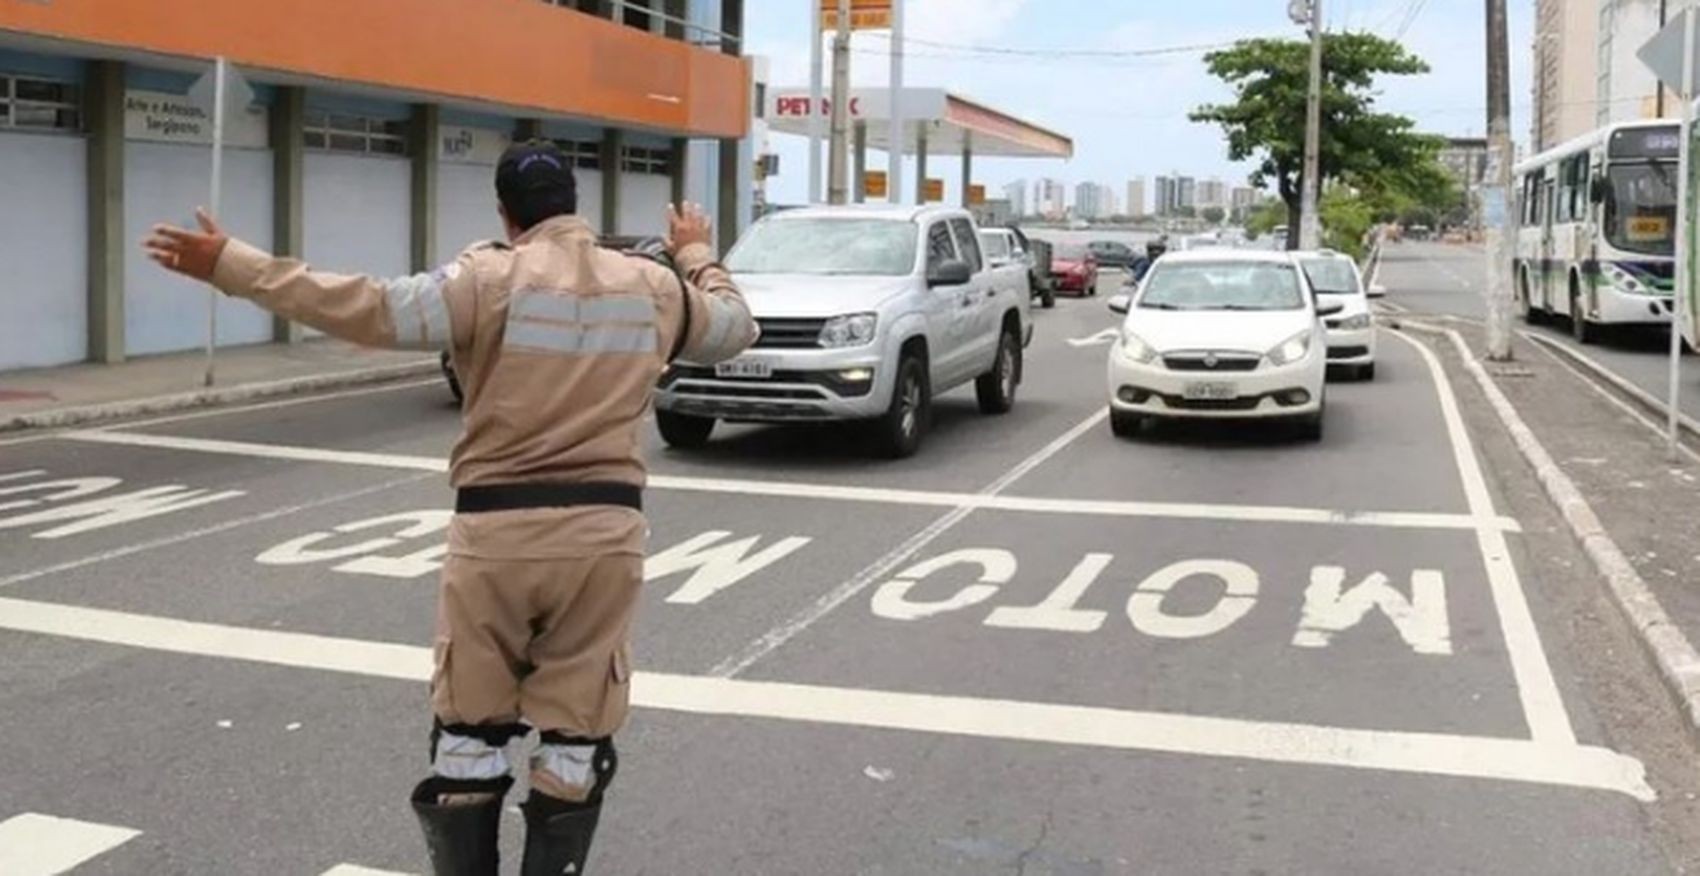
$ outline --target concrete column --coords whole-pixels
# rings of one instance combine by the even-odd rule
[[[89,361],[112,364],[124,361],[126,354],[124,294],[124,255],[126,245],[124,223],[124,118],[125,66],[122,62],[93,61],[88,64],[86,81],[89,136],[87,142],[87,265],[88,281],[87,354]]]
[[[270,112],[270,142],[273,153],[273,253],[300,258],[304,256],[304,131],[306,93],[303,87],[280,86]],[[300,326],[283,317],[273,315],[271,336],[276,343],[298,343],[302,335]]]
[[[690,141],[685,138],[673,138],[671,146],[671,156],[669,169],[670,183],[670,202],[676,205],[686,201],[689,163],[689,151]]]
[[[854,123],[853,134],[852,171],[853,177],[852,184],[854,203],[865,203],[867,198],[865,181],[867,142],[867,123],[859,120]]]
[[[623,173],[621,165],[624,140],[623,132],[617,129],[605,129],[601,150],[602,200],[601,233],[605,235],[617,234],[620,208],[620,183]]]
[[[925,190],[927,177],[928,139],[927,123],[922,122],[917,125],[916,182],[915,188],[916,194],[916,205],[926,204]]]
[[[414,271],[427,271],[439,264],[439,255],[436,251],[436,221],[439,196],[438,143],[440,132],[440,107],[433,104],[415,104],[412,109],[409,128],[409,147],[411,159],[411,263]]]
[[[965,208],[971,206],[970,201],[969,189],[972,182],[972,141],[970,132],[964,132],[964,139],[961,157],[962,164],[961,171],[961,205]]]

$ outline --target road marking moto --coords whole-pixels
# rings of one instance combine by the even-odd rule
[[[239,490],[213,491],[177,485],[160,485],[114,495],[107,492],[123,482],[121,478],[98,476],[59,478],[0,487],[0,512],[22,512],[0,516],[0,530],[24,528],[53,523],[62,524],[32,533],[32,538],[52,540],[236,498],[247,494]],[[48,476],[46,472],[36,471],[22,474]]]
[[[0,822],[0,872],[9,876],[54,876],[68,872],[79,865],[135,838],[141,832],[132,829],[27,812]]]
[[[1260,761],[1499,780],[1612,791],[1647,802],[1656,798],[1639,760],[1599,747],[1548,741],[1351,729],[1282,722],[1254,721],[1142,711],[642,672],[633,676],[632,703],[638,707],[682,712],[902,730],[955,736],[1235,758]],[[419,682],[429,680],[432,663],[430,648],[211,624],[0,597],[0,628],[160,651]]]
[[[1520,526],[1508,517],[1422,512],[1388,512],[1249,505],[1092,500],[1014,496],[999,494],[904,490],[779,481],[718,479],[659,475],[650,477],[649,488],[661,490],[946,508],[1121,517],[1142,517],[1272,523],[1450,530],[1475,530],[1486,527],[1519,532]],[[223,454],[249,457],[425,471],[447,472],[447,461],[441,458],[359,452],[111,431],[84,431],[61,435],[66,440]]]

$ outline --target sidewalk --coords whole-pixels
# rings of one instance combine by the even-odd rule
[[[268,344],[219,349],[216,357],[216,386],[204,388],[205,359],[203,351],[142,357],[116,365],[82,364],[51,368],[0,372],[0,433],[32,428],[62,427],[142,415],[248,401],[438,373],[436,355],[368,350],[334,340],[317,339],[292,345]]]
[[[1658,423],[1583,376],[1557,354],[1515,335],[1513,363],[1486,362],[1481,328],[1464,322],[1432,320],[1411,313],[1404,320],[1456,330],[1562,476],[1575,487],[1569,499],[1544,476],[1550,500],[1558,504],[1593,559],[1597,570],[1660,669],[1686,717],[1700,730],[1700,670],[1693,645],[1700,641],[1700,453],[1686,447],[1679,463],[1671,463]],[[1447,359],[1450,342],[1430,335],[1435,348]],[[1460,374],[1453,379],[1470,384],[1470,378]]]

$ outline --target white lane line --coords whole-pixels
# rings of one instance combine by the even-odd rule
[[[904,490],[779,481],[723,479],[658,475],[650,478],[649,487],[662,490],[885,504],[1043,513],[1379,527],[1472,530],[1484,526],[1516,531],[1519,524],[1505,517],[1478,518],[1471,515],[1417,512],[1394,512],[1318,509],[1301,507],[1089,500],[1011,496],[986,493]],[[232,455],[245,457],[440,472],[447,470],[445,459],[422,456],[374,453],[101,430],[64,433],[65,440]]]
[[[973,505],[964,504],[950,511],[916,533],[892,550],[821,596],[813,603],[787,621],[773,628],[737,653],[728,657],[710,670],[710,676],[728,678],[733,677],[785,644],[848,600],[880,581],[930,543],[959,523],[975,510]],[[980,495],[995,496],[1017,480],[1051,458],[1108,417],[1108,408],[1104,406],[981,490]]]
[[[643,672],[633,678],[632,704],[648,709],[909,731],[980,738],[1233,758],[1270,762],[1512,781],[1614,791],[1642,800],[1655,799],[1640,762],[1604,748],[1491,737],[1361,730],[1282,722],[1252,721],[1157,712]],[[183,621],[73,606],[0,598],[0,628],[160,651],[419,682],[429,681],[433,663],[429,648]]]
[[[418,475],[413,477],[399,478],[356,490],[326,496],[296,505],[286,506],[159,538],[120,547],[96,554],[44,567],[0,577],[0,589],[10,586],[159,548],[171,546],[238,528],[277,519],[316,508],[352,500],[424,479],[429,475]]]
[[[125,843],[139,835],[139,830],[31,813],[25,813],[0,822],[0,874],[7,876],[53,876],[65,873],[85,862]]]
[[[379,870],[350,864],[341,864],[323,872],[320,876],[413,876],[413,874],[396,871]]]
[[[1477,538],[1521,702],[1533,739],[1538,743],[1575,744],[1575,736],[1559,690],[1502,530],[1484,527],[1477,531]],[[1483,518],[1496,516],[1493,501],[1477,455],[1463,421],[1455,393],[1437,355],[1425,345],[1403,334],[1393,333],[1420,353],[1431,372],[1472,516]]]

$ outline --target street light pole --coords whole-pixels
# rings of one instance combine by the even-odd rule
[[[847,153],[849,128],[849,56],[851,32],[850,0],[837,0],[837,25],[834,36],[832,61],[831,122],[828,169],[829,173],[828,203],[838,205],[848,203],[848,183]]]
[[[1321,225],[1319,213],[1320,185],[1320,155],[1323,37],[1322,0],[1308,0],[1311,45],[1307,106],[1305,152],[1302,182],[1300,234],[1299,244],[1301,249],[1314,250],[1321,248]]]
[[[1509,205],[1514,157],[1510,132],[1509,41],[1505,0],[1486,0],[1488,133],[1490,154],[1488,172],[1482,192],[1482,215],[1486,241],[1486,266],[1487,357],[1495,362],[1511,360],[1512,279],[1511,220]]]

